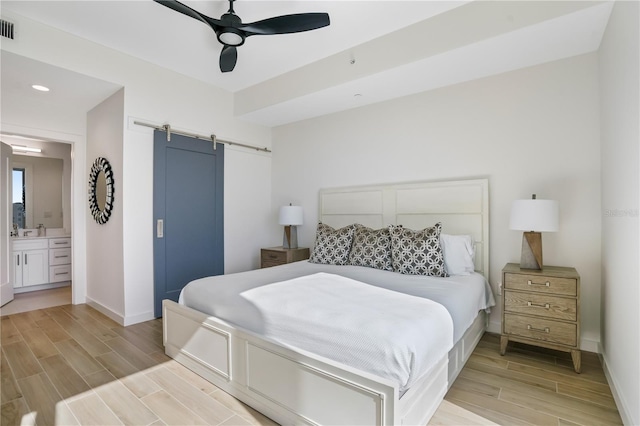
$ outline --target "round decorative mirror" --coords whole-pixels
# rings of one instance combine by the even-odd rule
[[[92,165],[89,177],[89,206],[94,220],[99,224],[103,224],[107,222],[111,214],[113,208],[114,194],[114,187],[113,172],[110,163],[104,157],[98,157]]]

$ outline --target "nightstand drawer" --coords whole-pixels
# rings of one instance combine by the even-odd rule
[[[509,312],[520,313],[548,318],[563,319],[563,320],[576,321],[577,315],[577,301],[573,298],[566,298],[528,292],[518,292],[505,290],[504,300],[505,306],[505,311]]]
[[[554,343],[573,347],[577,347],[577,333],[576,324],[566,323],[538,318],[505,313],[504,316],[505,320],[504,331],[507,335],[513,335],[523,337],[530,339]]]
[[[283,251],[264,250],[263,248],[261,255],[261,263],[266,264],[275,264],[271,266],[287,263],[287,253]]]
[[[512,289],[535,292],[542,293],[547,293],[559,295],[577,296],[577,286],[576,279],[564,278],[540,275],[534,275],[505,273],[505,289]]]
[[[261,249],[260,262],[262,268],[282,265],[307,259],[309,258],[309,248],[303,248],[287,249],[280,247],[273,247],[269,248],[265,248]]]

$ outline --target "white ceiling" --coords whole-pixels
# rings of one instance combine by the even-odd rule
[[[21,15],[222,88],[235,93],[235,114],[245,119],[270,126],[283,124],[516,69],[597,50],[611,10],[611,2],[543,1],[373,1],[239,0],[234,9],[245,23],[285,14],[328,11],[331,21],[330,27],[298,34],[250,37],[238,50],[238,62],[233,72],[222,74],[218,67],[219,45],[212,30],[204,24],[149,0],[137,1],[2,1],[2,10]],[[185,4],[216,19],[229,8],[227,2],[184,0]],[[19,59],[6,60],[2,55],[2,90],[24,74],[11,69]],[[84,97],[92,96],[93,89],[80,83],[77,89]],[[111,89],[98,86],[96,97]],[[51,67],[34,61],[29,67]],[[55,74],[64,79],[63,70]]]

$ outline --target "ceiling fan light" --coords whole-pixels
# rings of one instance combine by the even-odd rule
[[[228,30],[230,29],[225,29],[225,31],[218,34],[218,40],[222,43],[229,46],[238,46],[243,44],[244,40],[243,36],[235,32]]]

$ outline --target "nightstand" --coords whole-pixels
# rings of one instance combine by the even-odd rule
[[[508,263],[502,271],[503,282],[502,305],[502,332],[500,344],[500,353],[504,356],[509,340],[571,353],[575,372],[580,373],[581,366],[579,309],[580,305],[580,276],[574,268],[564,267],[544,266],[542,270],[520,269],[519,264]]]
[[[309,248],[286,249],[281,247],[273,247],[269,248],[265,248],[261,249],[261,268],[263,268],[280,265],[307,259],[309,258],[310,254]]]

